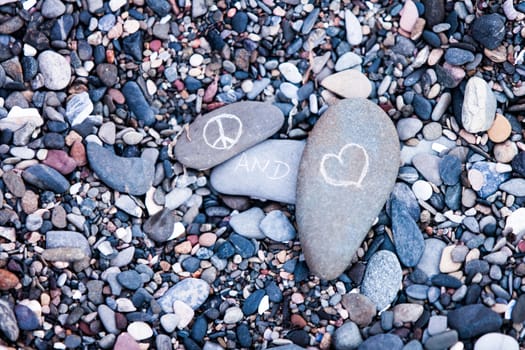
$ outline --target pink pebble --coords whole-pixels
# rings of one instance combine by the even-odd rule
[[[419,14],[416,6],[412,0],[408,0],[401,11],[400,26],[404,31],[408,32],[412,32],[413,29],[419,17]]]
[[[69,174],[74,171],[77,166],[77,162],[64,151],[60,150],[49,150],[46,158],[43,162],[44,164],[49,166],[53,168],[62,174],[65,175]]]
[[[150,50],[154,51],[158,51],[161,47],[162,46],[162,42],[159,40],[154,40],[150,42]]]

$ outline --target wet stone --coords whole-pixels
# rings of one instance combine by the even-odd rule
[[[397,152],[392,154],[391,150],[399,149],[397,133],[390,120],[379,107],[364,99],[348,99],[330,107],[316,124],[308,139],[299,170],[296,211],[299,235],[308,265],[312,272],[323,278],[332,279],[340,275],[347,267],[393,188],[398,170],[399,160]],[[329,241],[321,232],[332,232]],[[345,215],[339,214],[344,209]]]

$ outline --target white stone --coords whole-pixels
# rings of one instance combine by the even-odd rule
[[[9,129],[7,130],[15,131],[19,129],[27,123],[30,122],[35,126],[38,127],[43,125],[43,119],[40,115],[38,109],[34,108],[22,108],[14,105],[8,113],[7,117],[3,119],[0,119],[0,130]]]
[[[475,76],[470,78],[466,85],[462,110],[462,121],[464,129],[470,133],[474,133],[486,131],[491,127],[495,117],[497,102],[494,94],[486,82],[481,78]]]
[[[184,232],[185,234],[185,228],[182,222],[176,222],[174,225],[172,235],[167,239],[170,240],[177,238],[183,234]]]
[[[261,300],[258,307],[258,314],[261,315],[266,311],[268,310],[270,306],[269,303],[269,296],[267,295],[265,295]]]
[[[80,124],[90,117],[91,112],[92,112],[94,107],[92,102],[87,91],[82,93],[76,94],[67,102],[66,111],[66,115],[69,121],[72,126]]]
[[[178,315],[171,313],[169,313],[162,316],[161,315],[160,321],[161,325],[166,332],[168,333],[172,333],[176,328],[180,321],[180,319]]]
[[[517,236],[517,239],[525,234],[525,208],[520,208],[513,212],[507,217],[504,231],[507,233],[511,232]]]
[[[519,350],[519,344],[515,339],[510,336],[500,333],[488,333],[479,338],[476,342],[474,346],[474,350]]]
[[[427,181],[421,180],[417,180],[412,186],[412,190],[417,198],[424,201],[429,200],[432,195],[433,192],[432,187]]]
[[[48,50],[41,53],[38,57],[38,61],[40,72],[42,73],[44,80],[44,84],[47,89],[54,90],[61,90],[68,86],[71,76],[71,68],[69,63],[62,55],[50,50]]]
[[[244,315],[242,311],[239,307],[235,306],[234,306],[227,309],[224,316],[224,323],[229,324],[234,324],[242,320],[244,316]]]
[[[150,338],[153,334],[153,332],[151,328],[147,323],[140,321],[130,323],[127,328],[127,332],[136,340],[139,341],[144,340]]]
[[[117,300],[116,298],[117,310],[120,312],[132,312],[136,311],[136,308],[131,300],[127,298],[118,298]]]
[[[292,83],[299,83],[301,82],[303,78],[296,65],[293,64],[289,62],[284,62],[279,65],[279,70],[286,80],[287,80]]]
[[[363,38],[362,30],[360,22],[352,12],[351,10],[347,9],[345,11],[345,21],[346,37],[349,44],[354,45],[359,45]]]
[[[112,12],[115,12],[123,6],[129,1],[125,0],[110,0],[109,2],[109,6]]]
[[[185,328],[192,320],[194,315],[194,311],[190,306],[183,302],[179,300],[175,300],[173,303],[173,310],[175,314],[179,317],[179,321],[177,325],[178,328],[181,329]]]
[[[363,60],[361,57],[355,53],[350,51],[351,52],[347,52],[339,57],[336,63],[335,68],[336,71],[340,71],[358,66],[359,66],[359,70]]]
[[[200,66],[203,62],[204,59],[202,55],[198,54],[194,54],[190,57],[189,62],[192,67],[196,67]]]

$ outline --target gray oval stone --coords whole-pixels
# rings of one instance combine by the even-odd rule
[[[136,157],[126,158],[117,156],[112,151],[90,141],[87,145],[87,153],[90,165],[93,170],[102,181],[113,189],[122,192],[128,193],[134,195],[142,195],[146,193],[151,186],[153,181],[156,160],[158,156],[158,150],[146,148],[143,152],[141,158]]]
[[[267,140],[243,152],[213,169],[210,179],[212,185],[219,193],[248,196],[288,203],[295,204],[297,176],[300,161],[305,145],[303,141],[285,140]]]
[[[471,133],[486,131],[491,127],[494,120],[497,104],[496,98],[486,81],[481,78],[475,76],[470,78],[466,85],[462,110],[462,123],[465,130]]]
[[[383,310],[394,300],[401,285],[402,277],[402,270],[398,260],[394,253],[386,250],[381,250],[374,254],[368,263],[361,287],[361,293],[368,297],[376,306],[377,310]]]
[[[44,80],[44,84],[47,89],[54,90],[59,90],[63,89],[68,85],[71,78],[71,68],[69,62],[61,55],[51,50],[48,50],[41,53],[38,57],[38,63],[41,74],[42,73]]]
[[[245,101],[226,106],[199,117],[189,126],[189,130],[179,137],[175,149],[175,153],[177,160],[188,167],[198,169],[208,169],[225,161],[271,136],[280,129],[284,121],[284,116],[278,108],[268,103]]]
[[[85,236],[79,232],[71,231],[48,231],[46,234],[46,249],[62,248],[66,247],[71,248],[77,248],[81,250],[85,256],[91,257],[91,247],[88,242]]]
[[[296,216],[302,248],[311,271],[323,279],[332,279],[338,277],[349,265],[351,260],[386,201],[394,185],[400,161],[399,154],[399,143],[396,130],[389,117],[376,105],[366,99],[356,98],[341,101],[329,108],[316,124],[308,139],[299,169],[297,188]]]

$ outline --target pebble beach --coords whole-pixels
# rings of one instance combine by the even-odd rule
[[[525,1],[467,0],[0,0],[0,349],[138,349],[415,350],[525,350],[525,83]]]

